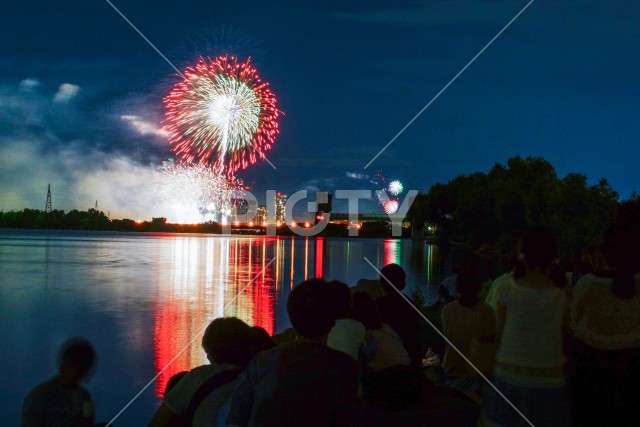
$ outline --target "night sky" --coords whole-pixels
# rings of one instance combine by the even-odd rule
[[[202,55],[234,54],[243,59],[250,55],[262,78],[270,83],[283,113],[280,135],[268,156],[277,169],[263,162],[239,173],[261,199],[268,188],[290,193],[300,189],[374,189],[367,178],[379,170],[388,178],[400,178],[406,187],[426,192],[435,182],[445,182],[460,174],[483,171],[516,155],[544,157],[554,165],[561,177],[571,172],[585,173],[592,184],[606,177],[623,199],[640,186],[636,164],[640,154],[640,48],[640,4],[636,1],[535,1],[366,171],[363,166],[526,5],[527,1],[478,0],[350,1],[131,1],[114,0],[114,4],[181,70]],[[104,1],[34,1],[3,4],[0,39],[0,209],[44,208],[47,182],[52,184],[54,209],[88,209],[98,200],[100,209],[116,217],[170,216],[158,199],[153,182],[157,164],[173,155],[159,127],[163,112],[162,98],[178,80],[174,70]]]

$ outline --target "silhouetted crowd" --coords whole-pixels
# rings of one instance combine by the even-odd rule
[[[148,426],[384,426],[398,424],[413,426],[467,426],[482,425],[511,426],[640,426],[640,202],[622,203],[612,224],[604,231],[599,249],[600,261],[584,258],[570,274],[563,271],[557,262],[558,250],[554,236],[547,228],[529,228],[523,235],[511,270],[495,279],[484,302],[479,296],[482,286],[473,267],[462,269],[443,282],[443,295],[450,294],[452,300],[440,309],[441,334],[446,344],[441,364],[423,330],[435,324],[403,295],[407,276],[400,265],[388,264],[379,271],[379,280],[361,280],[353,289],[338,281],[328,282],[320,278],[304,281],[292,289],[287,301],[287,311],[292,328],[273,336],[234,317],[214,319],[202,336],[202,346],[210,363],[173,376],[167,385],[164,398]],[[81,384],[95,366],[95,352],[89,342],[76,337],[63,345],[58,362],[59,374],[34,388],[24,400],[22,426],[95,426],[94,411],[89,393]]]

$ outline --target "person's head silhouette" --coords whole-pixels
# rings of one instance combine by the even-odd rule
[[[301,283],[294,288],[289,296],[287,303],[287,309],[291,323],[299,337],[314,340],[324,340],[335,324],[337,317],[336,299],[335,292],[332,286],[322,279],[311,279]]]
[[[396,264],[389,264],[384,266],[380,272],[380,282],[386,294],[391,294],[396,292],[394,288],[401,292],[406,286],[406,274],[404,270],[400,265]]]
[[[220,364],[229,364],[242,367],[246,367],[253,356],[252,352],[251,333],[250,327],[243,321],[235,317],[215,318],[208,326],[203,336],[202,345],[210,362]]]
[[[89,378],[93,373],[97,359],[95,350],[89,341],[80,337],[76,337],[68,340],[61,346],[58,357],[58,368],[60,376],[65,383],[72,385],[76,384],[84,379]]]

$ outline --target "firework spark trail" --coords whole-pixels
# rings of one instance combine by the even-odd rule
[[[230,56],[220,56],[214,59],[202,58],[193,66],[188,67],[184,73],[185,79],[175,85],[173,89],[165,99],[166,108],[164,129],[169,132],[173,151],[185,162],[211,165],[216,171],[231,176],[238,170],[256,162],[258,157],[266,159],[264,152],[271,148],[279,131],[277,119],[281,113],[276,107],[276,99],[267,82],[262,82],[255,69],[246,62],[238,62],[237,58]]]

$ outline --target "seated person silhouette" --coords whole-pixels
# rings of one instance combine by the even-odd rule
[[[329,348],[326,344],[328,335],[336,321],[336,300],[334,288],[322,279],[310,279],[293,288],[287,302],[287,309],[290,320],[297,334],[296,340],[257,355],[240,378],[231,398],[231,408],[227,421],[229,426],[274,426],[283,427],[304,426],[308,427],[323,426],[353,426],[358,384],[358,364],[352,357],[340,351]]]
[[[94,425],[94,412],[92,400],[90,394],[80,383],[91,376],[96,363],[96,353],[90,342],[82,338],[73,338],[66,341],[61,347],[58,358],[58,374],[45,382],[38,385],[30,391],[23,402],[21,427],[89,427]]]
[[[251,328],[240,319],[232,317],[214,319],[207,328],[203,336],[202,345],[211,364],[199,366],[184,374],[167,392],[163,402],[157,411],[149,426],[158,427],[183,425],[204,426],[224,426],[228,410],[229,398],[235,386],[238,374],[244,369],[256,353],[274,346],[267,333],[262,328]]]

